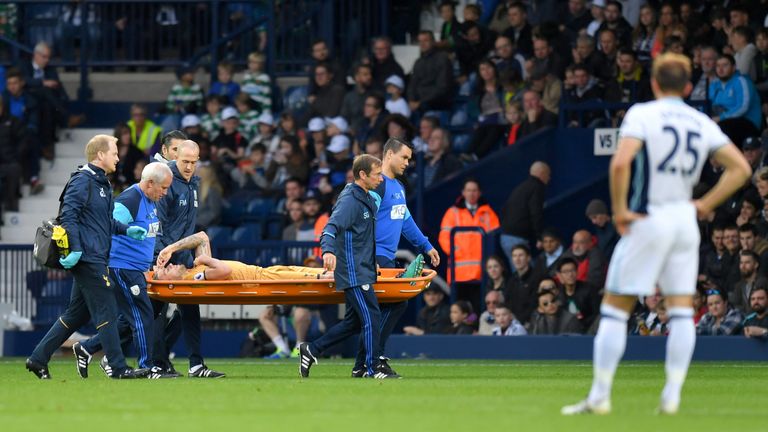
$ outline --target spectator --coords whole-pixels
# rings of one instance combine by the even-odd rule
[[[545,110],[558,115],[560,102],[562,95],[563,84],[559,78],[552,74],[536,68],[530,73],[530,84],[529,89],[539,94],[541,98],[541,102]]]
[[[656,33],[653,47],[651,51],[651,57],[653,58],[664,50],[666,39],[679,24],[679,16],[674,4],[670,3],[664,3],[660,8],[658,25],[656,29]]]
[[[596,76],[604,82],[609,82],[617,77],[617,61],[619,45],[615,31],[608,29],[602,29],[599,34],[600,51],[603,55],[605,60],[603,65],[603,69],[594,71],[594,75]]]
[[[222,128],[219,134],[212,144],[212,150],[213,160],[218,163],[225,173],[230,171],[236,166],[238,161],[243,158],[248,142],[239,131],[239,116],[237,110],[231,107],[226,107],[222,112]]]
[[[38,99],[25,90],[24,80],[19,70],[12,68],[6,73],[6,89],[2,96],[3,104],[3,111],[17,120],[22,128],[21,133],[22,141],[14,143],[20,148],[20,161],[24,180],[30,184],[32,196],[40,193],[44,188],[43,182],[39,179],[41,150],[41,143],[39,137],[39,124],[40,115]]]
[[[268,112],[263,112],[257,119],[257,134],[250,140],[249,144],[263,144],[266,149],[268,157],[271,160],[280,147],[281,137],[276,133],[276,129],[274,123],[274,117]],[[284,137],[289,137],[292,135],[287,135]],[[293,136],[294,138],[299,139],[297,137]]]
[[[220,223],[223,204],[224,200],[223,195],[224,191],[214,168],[210,166],[202,166],[197,168],[196,175],[200,178],[199,187],[199,207],[195,223],[195,232],[206,231],[209,227]]]
[[[587,8],[585,0],[569,0],[566,5],[561,4],[561,9],[558,21],[559,25],[559,30],[567,40],[575,40],[578,34],[588,26],[592,20],[590,12]]]
[[[733,50],[733,55],[736,62],[736,68],[743,76],[748,76],[754,81],[757,77],[755,59],[757,53],[757,49],[753,43],[754,37],[754,33],[751,28],[744,26],[740,26],[732,29],[729,38],[730,45]]]
[[[585,230],[579,230],[574,233],[572,245],[570,249],[563,254],[563,258],[570,257],[578,263],[577,280],[584,282],[595,292],[602,290],[605,274],[605,263],[604,258],[591,234]]]
[[[24,141],[24,126],[19,119],[11,115],[1,95],[0,97],[0,220],[2,220],[2,212],[15,212],[19,211],[18,203],[19,201],[19,183],[22,173],[18,148],[20,143]]]
[[[383,156],[383,149],[384,143],[382,139],[377,136],[373,136],[366,141],[364,150],[365,153],[376,157],[382,160]]]
[[[340,186],[346,184],[346,174],[351,168],[352,162],[350,150],[351,144],[349,138],[345,135],[341,134],[332,137],[327,149],[328,153],[332,156],[328,163],[330,167],[330,181],[333,186]]]
[[[611,221],[607,206],[602,200],[597,199],[593,199],[588,205],[585,212],[588,219],[590,220],[594,227],[598,242],[598,247],[603,257],[609,262],[614,249],[620,237]]]
[[[588,68],[584,65],[576,65],[574,68],[574,77],[575,87],[568,92],[568,98],[569,102],[577,104],[599,101],[603,98],[603,88],[595,78],[590,75]],[[582,114],[575,112],[571,113],[569,126],[574,127],[582,127],[587,124],[590,127],[598,127],[605,122],[605,113],[599,110],[584,110]]]
[[[237,166],[230,171],[230,176],[235,185],[243,190],[252,191],[264,191],[268,189],[269,183],[266,178],[266,147],[262,144],[255,144],[250,147],[248,156],[238,162]]]
[[[768,102],[768,29],[764,27],[757,31],[755,46],[756,44],[757,52],[754,60],[756,72],[755,84],[762,100],[767,102],[763,104],[764,108]]]
[[[451,230],[455,227],[475,227],[482,228],[487,233],[499,227],[498,217],[488,203],[484,200],[479,183],[475,179],[465,179],[461,195],[452,207],[447,210],[442,219],[439,240],[440,245],[444,252],[451,262],[448,268],[453,268],[454,272],[449,271],[448,282],[467,283],[462,286],[457,286],[458,296],[462,299],[469,299],[478,310],[480,298],[477,294],[477,283],[482,277],[481,258],[483,235],[475,232],[466,232],[456,233],[453,237],[454,251],[451,250]]]
[[[291,178],[297,179],[304,184],[307,180],[309,175],[309,168],[305,157],[299,146],[298,139],[293,136],[285,136],[280,140],[279,149],[275,153],[266,171],[266,178],[269,183],[272,190],[278,190],[282,189],[286,181]]]
[[[496,255],[491,255],[486,261],[485,267],[486,275],[486,281],[485,292],[496,291],[506,290],[508,279],[507,269],[503,259]]]
[[[533,39],[533,57],[532,61],[533,65],[532,70],[546,71],[546,73],[561,78],[565,72],[565,63],[558,53],[555,52],[550,44],[549,40],[541,36],[538,36]]]
[[[316,79],[316,67],[321,64],[325,65],[328,76],[332,84],[341,86],[343,88],[346,82],[346,77],[342,66],[339,61],[331,57],[329,47],[325,40],[318,39],[312,42],[311,51],[311,55],[313,63],[309,70],[309,82],[308,91],[310,104],[312,103],[318,91],[318,85]]]
[[[382,36],[383,37],[374,38],[372,44],[372,57],[370,62],[372,69],[374,88],[380,91],[384,90],[387,85],[387,81],[392,76],[398,76],[402,80],[405,76],[403,69],[393,56],[392,51],[392,42],[388,37]],[[404,86],[401,90],[404,91]]]
[[[656,11],[652,5],[646,4],[641,7],[639,21],[632,34],[632,42],[631,49],[637,53],[637,59],[645,69],[650,65],[652,59],[651,54],[655,41],[657,26],[657,20]]]
[[[378,94],[374,93],[366,97],[362,109],[363,121],[355,130],[357,134],[356,138],[358,145],[363,145],[380,131],[385,120],[389,113],[384,107],[384,98]],[[399,100],[407,107],[404,100]]]
[[[215,95],[206,96],[205,102],[206,112],[201,117],[201,125],[208,139],[212,141],[217,138],[221,128],[221,112],[223,107],[220,96]]]
[[[756,289],[768,289],[768,280],[757,271],[761,268],[758,255],[749,249],[740,251],[739,256],[739,267],[741,278],[735,285],[733,290],[728,295],[729,304],[738,311],[745,316],[749,311],[751,292]]]
[[[566,257],[559,261],[557,276],[561,285],[561,289],[559,290],[558,301],[562,307],[577,318],[584,330],[589,329],[597,315],[599,310],[599,299],[587,285],[582,282],[577,280],[577,263],[574,259]]]
[[[501,139],[506,128],[505,124],[503,91],[498,78],[497,72],[492,62],[488,60],[483,60],[478,67],[478,77],[471,101],[472,109],[479,112],[477,127],[472,135],[472,140],[470,144],[470,149],[478,158],[482,158],[499,146]]]
[[[706,292],[708,311],[700,320],[696,327],[697,335],[724,336],[736,335],[740,333],[742,320],[742,314],[736,309],[730,306],[721,291],[717,290],[710,290]]]
[[[127,123],[131,131],[131,143],[148,156],[153,154],[159,151],[162,128],[157,125],[151,120],[147,119],[147,108],[141,104],[133,104],[130,109],[130,114],[131,118]]]
[[[746,224],[753,224],[757,222],[758,214],[758,208],[762,206],[762,200],[753,189],[747,189],[744,193],[740,203],[740,210],[737,218],[736,219],[736,224],[740,227]]]
[[[364,64],[359,64],[355,69],[354,79],[355,85],[352,90],[348,91],[343,99],[341,108],[340,115],[346,119],[355,133],[360,131],[365,121],[363,112],[366,99],[371,95],[371,90],[373,82],[372,71],[370,65]]]
[[[690,0],[681,1],[679,6],[680,12],[680,21],[685,27],[687,32],[690,36],[690,39],[693,44],[700,44],[706,41],[709,37],[712,29],[704,19],[697,9],[698,3]]]
[[[235,98],[240,92],[240,86],[232,80],[234,73],[234,66],[231,62],[223,61],[217,65],[217,80],[212,83],[208,93],[210,95],[217,95],[226,98],[226,104],[231,105],[235,103]]]
[[[514,2],[507,8],[507,17],[509,26],[502,34],[514,42],[519,52],[529,58],[533,52],[533,47],[532,30],[527,18],[527,11],[524,5],[519,2]]]
[[[726,249],[724,243],[724,231],[722,226],[715,226],[712,230],[710,239],[711,244],[704,254],[700,271],[699,281],[703,283],[710,281],[717,287],[723,287],[727,275],[727,271],[731,266],[731,261],[733,258]]]
[[[453,79],[451,62],[445,53],[436,49],[433,33],[427,31],[421,31],[418,36],[419,47],[421,55],[414,65],[408,91],[409,105],[412,111],[426,112],[432,110],[449,109],[452,103],[452,85]]]
[[[462,169],[463,165],[461,161],[451,152],[451,146],[450,135],[448,131],[442,128],[435,128],[431,133],[427,145],[427,163],[424,168],[424,186],[429,187],[456,173]]]
[[[335,117],[339,115],[345,94],[344,87],[334,81],[334,74],[328,65],[321,63],[314,67],[314,75],[315,93],[310,95],[309,99],[309,117]]]
[[[507,306],[501,304],[496,307],[494,314],[495,327],[493,327],[491,335],[496,336],[518,336],[527,335],[527,332],[525,328],[513,314]]]
[[[311,224],[307,219],[303,209],[303,201],[300,199],[290,201],[287,205],[289,224],[283,229],[282,240],[287,241],[314,241],[314,220]]]
[[[743,326],[744,328],[744,335],[748,337],[765,339],[768,335],[768,291],[763,287],[757,287],[752,289],[750,296],[750,304],[751,312],[745,317]]]
[[[186,114],[181,120],[181,130],[189,139],[193,141],[198,142],[206,138],[200,124],[200,119],[197,115],[193,114]]]
[[[513,271],[507,283],[505,290],[505,297],[510,308],[516,317],[522,322],[528,322],[534,309],[536,308],[536,293],[541,277],[531,265],[531,259],[530,252],[527,246],[519,244],[513,247],[511,253],[513,265]]]
[[[498,290],[492,290],[487,292],[485,299],[486,310],[479,316],[479,324],[478,335],[491,335],[496,324],[495,317],[495,312],[498,307],[504,305],[505,301],[502,291]]]
[[[745,223],[739,227],[739,241],[742,251],[752,251],[758,256],[759,274],[764,275],[766,274],[766,267],[768,267],[768,241],[758,235],[757,229],[755,225],[751,223]],[[744,300],[748,299],[746,296]]]
[[[583,66],[590,75],[594,75],[602,79],[610,80],[613,77],[607,76],[605,71],[610,70],[611,64],[609,66],[604,54],[601,51],[595,50],[595,40],[590,36],[580,36],[576,41],[576,47],[572,53],[574,66]]]
[[[285,215],[288,215],[288,206],[291,202],[302,198],[305,193],[305,188],[303,184],[299,179],[293,178],[289,178],[284,183],[284,197],[277,202],[275,212]],[[325,223],[327,219],[324,220],[321,230],[325,227]]]
[[[653,99],[653,95],[651,91],[650,81],[641,64],[637,61],[637,57],[634,51],[626,49],[621,49],[618,54],[617,60],[618,68],[618,74],[615,79],[607,83],[605,91],[605,101],[613,103],[628,103],[645,102]],[[620,113],[620,117],[623,118],[624,109]]]
[[[505,73],[511,70],[516,71],[518,76],[524,78],[525,68],[524,69],[525,59],[522,54],[516,52],[515,48],[515,44],[509,37],[502,35],[496,38],[495,43],[495,55],[493,59],[495,62],[497,70],[500,76]]]
[[[191,67],[180,67],[176,73],[178,81],[173,86],[166,100],[165,111],[167,114],[166,118],[162,123],[162,128],[169,131],[178,128],[182,117],[188,113],[196,114],[202,111],[204,99],[203,92],[199,84],[194,82],[195,69]]]
[[[545,189],[551,178],[550,168],[545,162],[537,161],[532,164],[529,171],[529,177],[514,189],[505,203],[502,218],[502,232],[500,240],[502,249],[507,255],[511,266],[512,260],[511,252],[513,247],[519,243],[528,246],[541,235],[543,220],[543,210]]]
[[[450,325],[442,331],[444,334],[465,335],[472,335],[475,330],[470,320],[472,316],[476,317],[473,312],[472,305],[466,301],[460,300],[451,305],[449,314],[450,320]]]
[[[272,84],[270,76],[264,71],[265,65],[265,55],[256,51],[248,55],[248,68],[243,77],[241,91],[247,94],[255,104],[256,111],[260,114],[263,112],[271,112],[272,108]]]
[[[510,146],[516,143],[519,137],[521,128],[523,121],[523,109],[521,103],[517,101],[510,100],[505,111],[505,117],[509,126],[508,130],[506,132],[506,145]]]
[[[115,186],[119,186],[123,189],[138,182],[141,179],[134,176],[134,171],[138,161],[146,159],[146,155],[131,143],[131,132],[129,127],[124,123],[119,123],[115,129],[113,135],[117,139],[117,143],[119,161],[115,173]]]
[[[540,94],[533,90],[526,90],[523,95],[523,107],[525,114],[522,123],[518,132],[518,137],[522,138],[542,129],[552,127],[556,127],[558,123],[558,119],[557,115],[544,108]]]
[[[440,121],[436,116],[426,115],[420,118],[418,136],[414,137],[413,143],[415,152],[427,152],[427,144],[433,131],[440,126]]]
[[[652,327],[648,328],[648,336],[668,336],[669,332],[669,316],[667,306],[664,298],[661,298],[658,302],[656,309],[657,317]]]
[[[560,237],[554,229],[544,229],[541,234],[540,241],[542,253],[537,255],[534,266],[536,271],[539,275],[549,277],[555,277],[559,261],[564,251]]]
[[[607,29],[612,30],[616,38],[617,46],[631,46],[632,40],[632,27],[622,15],[623,8],[621,2],[614,0],[608,0],[604,10],[604,21],[598,31],[600,34]]]
[[[234,105],[238,112],[239,125],[238,129],[242,136],[250,143],[258,136],[263,120],[268,120],[267,124],[271,130],[272,128],[273,119],[271,113],[265,112],[260,114],[254,109],[252,100],[247,93],[241,93],[236,96]],[[272,151],[268,143],[265,143],[269,151]],[[270,131],[269,135],[273,135]]]
[[[698,287],[694,293],[693,298],[694,320],[694,324],[698,324],[701,318],[707,313],[707,309],[706,300],[704,293]]]
[[[759,129],[762,121],[760,101],[754,86],[749,78],[742,75],[735,69],[735,61],[732,55],[723,55],[716,61],[716,71],[718,79],[711,83],[709,89],[709,97],[712,101],[713,119],[718,123],[724,120],[731,120],[737,127],[755,131]]]
[[[583,332],[577,318],[567,311],[561,308],[554,293],[548,290],[542,290],[538,295],[538,307],[529,324],[529,334],[538,335],[575,334]]]
[[[594,37],[598,32],[605,20],[604,12],[606,4],[605,5],[605,0],[595,0],[591,2],[590,13],[591,17],[591,21],[586,28],[584,36]]]
[[[410,117],[411,113],[409,105],[403,96],[405,85],[403,79],[397,75],[393,75],[385,80],[386,92],[389,97],[385,104],[386,112],[394,114],[399,114],[405,117]]]
[[[722,51],[728,44],[728,36],[725,29],[728,27],[725,14],[723,10],[713,10],[709,17],[713,33],[710,37],[711,46],[712,45],[717,48],[718,51]]]
[[[447,305],[443,303],[444,293],[438,286],[433,284],[423,291],[423,297],[426,305],[418,313],[416,326],[406,326],[402,329],[406,335],[410,335],[439,334],[444,329],[450,325],[450,309]]]
[[[694,101],[703,101],[707,100],[707,95],[710,83],[717,79],[716,70],[716,63],[719,55],[716,49],[711,46],[705,46],[700,48],[700,69],[698,78],[693,79],[693,89],[690,95],[690,99]]]
[[[413,141],[415,137],[415,131],[413,126],[408,119],[401,115],[397,114],[391,114],[385,118],[382,126],[381,135],[384,140],[395,137],[405,141],[409,143]]]
[[[445,0],[440,3],[439,8],[439,12],[443,23],[440,32],[440,39],[436,44],[437,47],[448,51],[453,51],[456,45],[462,39],[462,28],[455,14],[455,10],[456,2],[449,0]]]
[[[460,76],[456,79],[460,82],[465,82],[473,72],[475,72],[481,60],[485,59],[491,49],[491,42],[483,38],[482,29],[476,22],[464,22],[465,33],[463,37],[456,46],[456,56],[459,63],[460,71]]]

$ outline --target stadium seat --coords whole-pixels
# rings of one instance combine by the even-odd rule
[[[469,152],[469,148],[471,140],[471,134],[458,134],[453,137],[452,149],[454,153],[465,153]]]
[[[206,232],[211,241],[212,245],[217,246],[230,244],[233,232],[233,228],[226,226],[211,226],[207,228]]]
[[[222,224],[229,226],[238,226],[241,222],[242,218],[246,211],[247,205],[247,200],[233,196],[228,199],[222,209]]]
[[[274,200],[269,198],[252,198],[248,203],[243,219],[245,221],[261,221],[265,219],[270,212],[274,209],[275,205]]]
[[[232,242],[238,246],[242,245],[243,246],[251,245],[255,242],[262,240],[262,225],[257,223],[248,223],[235,229],[232,235]]]

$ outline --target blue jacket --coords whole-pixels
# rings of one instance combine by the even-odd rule
[[[377,254],[393,261],[402,235],[421,253],[426,253],[434,248],[429,241],[419,229],[415,223],[407,207],[405,189],[400,181],[383,175],[383,180],[377,189],[369,192],[378,206],[376,232]]]
[[[157,234],[161,230],[157,215],[156,204],[145,196],[138,183],[137,183],[122,192],[116,199],[113,214],[115,219],[129,226],[138,226],[147,230],[147,236],[145,240],[141,241],[126,236],[112,235],[112,242],[113,247],[110,253],[109,268],[134,270],[143,272],[151,269],[154,255],[155,241]]]
[[[112,187],[103,169],[90,164],[79,167],[77,172],[73,173],[65,193],[59,219],[67,233],[70,251],[81,251],[83,254],[80,261],[90,263],[107,265],[110,253],[111,239],[112,234],[126,234],[127,225],[113,219],[113,202]]]
[[[733,118],[743,117],[749,120],[759,129],[761,125],[761,105],[760,98],[753,83],[749,77],[741,75],[737,70],[732,77],[727,81],[714,80],[710,83],[709,94],[715,114],[719,116],[721,120]]]
[[[323,254],[330,252],[336,256],[336,268],[334,273],[337,291],[375,283],[377,279],[377,273],[375,256],[376,252],[375,236],[377,208],[372,197],[354,182],[346,185],[340,194],[326,226],[323,231],[320,242]]]
[[[168,165],[173,174],[173,181],[165,197],[158,201],[156,205],[162,232],[157,234],[155,245],[155,256],[165,247],[193,234],[195,230],[196,217],[198,208],[198,193],[199,177],[193,175],[189,182],[184,179],[178,169],[175,161],[171,161]],[[193,256],[191,250],[185,250],[174,253],[169,263],[182,264],[189,268],[193,266]]]

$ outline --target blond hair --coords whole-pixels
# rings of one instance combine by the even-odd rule
[[[99,152],[108,152],[110,144],[114,143],[116,144],[118,139],[112,136],[104,134],[100,134],[95,136],[86,144],[85,151],[86,160],[89,162],[96,160]]]
[[[671,92],[682,93],[686,86],[690,80],[692,67],[690,59],[686,56],[679,54],[668,52],[658,56],[654,61],[652,68],[652,77],[658,84],[660,89],[665,92]]]
[[[259,62],[264,63],[265,61],[265,56],[261,53],[257,52],[253,52],[248,55],[248,60],[251,61]]]

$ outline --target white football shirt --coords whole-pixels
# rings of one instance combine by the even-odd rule
[[[632,106],[625,116],[620,129],[620,137],[636,138],[643,141],[643,146],[633,160],[628,207],[633,211],[647,214],[647,205],[658,205],[691,200],[693,187],[698,183],[703,166],[710,154],[731,141],[709,117],[684,103],[682,99],[669,97],[645,103],[639,103]]]

